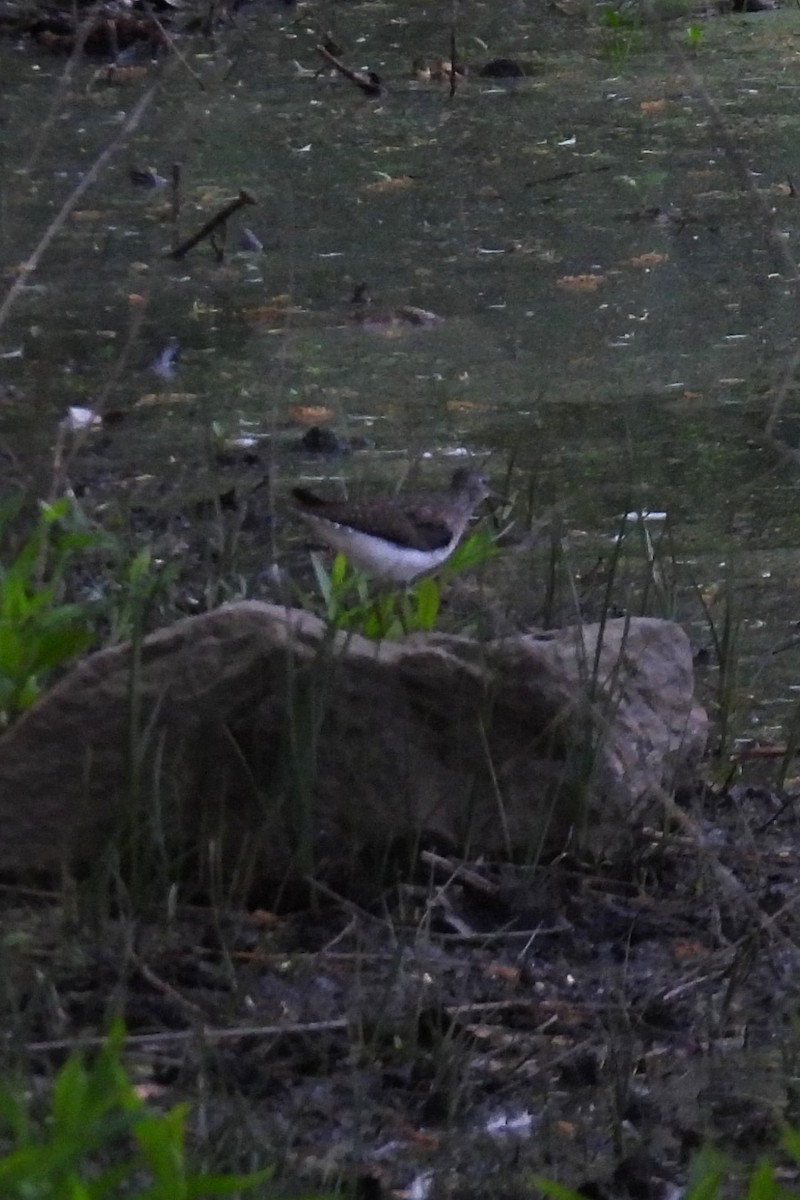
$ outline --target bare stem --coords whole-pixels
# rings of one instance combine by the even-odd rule
[[[46,230],[32,254],[20,267],[18,276],[10,288],[0,307],[0,327],[1,329],[14,303],[30,277],[37,269],[41,259],[51,243],[84,193],[93,185],[106,165],[136,127],[158,90],[158,84],[154,84],[137,103],[116,138],[105,148],[70,194]]]

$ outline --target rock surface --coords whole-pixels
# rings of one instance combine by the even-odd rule
[[[540,635],[526,634],[482,644],[457,636],[419,635],[379,645],[356,636],[331,638],[320,620],[309,614],[250,600],[179,622],[148,637],[137,653],[128,645],[101,651],[82,661],[0,739],[0,870],[49,869],[62,863],[90,864],[119,828],[174,855],[181,845],[199,853],[214,839],[229,877],[251,877],[254,869],[273,878],[299,871],[363,872],[397,841],[429,833],[467,854],[538,853],[576,839],[596,850],[623,851],[637,822],[658,810],[658,797],[693,770],[705,746],[706,716],[693,700],[693,672],[689,642],[678,625],[653,619],[617,620]]]

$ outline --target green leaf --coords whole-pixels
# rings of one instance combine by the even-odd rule
[[[582,1200],[579,1194],[563,1186],[539,1176],[535,1176],[532,1181],[534,1186],[546,1196],[552,1197],[552,1200]]]
[[[779,1189],[774,1177],[774,1170],[772,1164],[767,1159],[762,1159],[755,1167],[749,1179],[746,1200],[772,1200],[779,1194]]]
[[[8,621],[0,619],[0,676],[8,678],[16,678],[23,668],[24,650],[24,642],[21,636],[19,628]]]
[[[364,615],[360,631],[364,637],[374,640],[381,640],[383,636],[383,624],[379,613],[374,610]]]
[[[31,1138],[31,1131],[26,1107],[13,1093],[7,1086],[1,1086],[0,1091],[0,1122],[5,1122],[9,1132],[17,1142],[28,1142]]]
[[[86,1118],[84,1108],[87,1096],[88,1080],[82,1057],[78,1054],[72,1054],[58,1072],[52,1090],[52,1113],[56,1136],[69,1135],[84,1125]]]
[[[426,577],[419,582],[414,590],[414,596],[416,603],[416,623],[418,628],[428,631],[433,629],[440,608],[441,596],[439,584],[434,577]]]
[[[164,1196],[172,1195],[176,1200],[185,1195],[185,1178],[184,1145],[187,1106],[183,1104],[174,1107],[166,1114],[143,1117],[137,1122],[133,1131],[136,1142],[156,1181],[165,1187]]]
[[[713,1200],[718,1194],[723,1181],[727,1165],[727,1161],[722,1154],[707,1147],[694,1156],[690,1164],[688,1183],[684,1196],[684,1200]]]
[[[332,580],[323,563],[317,554],[313,553],[310,556],[318,588],[322,596],[329,618],[333,619],[333,614],[329,611],[333,602],[333,589]]]
[[[6,1088],[0,1088],[0,1125],[6,1138],[17,1144],[0,1157],[0,1194],[12,1200],[116,1200],[122,1193],[134,1200],[198,1200],[202,1197],[232,1195],[265,1183],[273,1173],[268,1169],[248,1175],[187,1175],[185,1160],[185,1133],[187,1106],[177,1105],[164,1115],[153,1111],[138,1097],[121,1062],[125,1033],[120,1019],[114,1021],[101,1051],[90,1061],[79,1051],[75,1051],[60,1069],[52,1088],[50,1120],[38,1125],[31,1124],[26,1103]],[[121,1135],[132,1135],[138,1153],[131,1157],[120,1157]],[[143,1178],[150,1174],[152,1182],[142,1187]],[[103,1159],[113,1164],[103,1170]]]
[[[150,571],[152,558],[150,547],[145,547],[136,554],[127,567],[126,575],[129,585],[134,586],[148,576]]]
[[[186,1197],[195,1200],[207,1196],[227,1196],[239,1191],[248,1190],[269,1181],[274,1172],[272,1168],[267,1168],[247,1175],[200,1175],[194,1176],[187,1180]]]
[[[33,668],[37,673],[66,662],[88,647],[92,639],[92,632],[85,628],[72,626],[67,628],[57,628],[43,631],[36,640],[36,650],[33,660]]]
[[[337,552],[334,559],[331,570],[331,580],[335,588],[344,584],[348,569],[347,559],[341,552]]]
[[[15,623],[19,623],[25,619],[31,611],[37,607],[36,597],[30,596],[26,580],[21,573],[14,569],[8,572],[4,577],[0,591],[0,616],[5,620]],[[39,600],[39,607],[43,601]]]
[[[783,1130],[781,1141],[781,1145],[796,1161],[800,1162],[800,1130],[792,1127],[788,1127]]]
[[[66,1188],[64,1195],[66,1200],[92,1200],[91,1194],[87,1185],[81,1181],[78,1177],[72,1175],[62,1183]]]
[[[40,515],[41,519],[44,524],[52,524],[66,516],[69,509],[69,502],[68,497],[64,496],[51,503],[41,502],[40,507]]]
[[[498,553],[498,549],[487,529],[479,528],[463,539],[445,565],[448,574],[455,574],[472,569],[488,561]]]

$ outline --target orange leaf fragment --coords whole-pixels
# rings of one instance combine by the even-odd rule
[[[433,1150],[438,1150],[441,1144],[441,1136],[437,1134],[417,1129],[409,1123],[401,1118],[397,1122],[398,1131],[401,1135],[422,1148]],[[397,1192],[396,1195],[402,1195],[406,1193]]]
[[[291,417],[296,421],[302,424],[316,425],[329,420],[335,415],[332,410],[322,405],[300,405],[293,408],[290,413]]]
[[[475,402],[463,399],[454,399],[447,402],[446,406],[448,410],[458,412],[467,412],[477,410],[480,406]]]
[[[667,102],[663,99],[656,100],[642,101],[639,106],[641,112],[648,114],[661,112],[665,110]]]
[[[197,394],[191,393],[183,393],[171,392],[169,393],[150,393],[142,395],[136,402],[134,407],[139,408],[146,407],[167,406],[171,404],[186,403],[197,400]]]
[[[671,947],[674,957],[679,961],[683,961],[691,959],[707,957],[709,952],[707,947],[700,942],[689,938],[678,938],[673,941]]]
[[[630,265],[637,267],[649,268],[660,264],[669,260],[669,255],[665,253],[655,252],[649,252],[634,257],[629,260]]]
[[[148,68],[144,66],[110,66],[97,69],[91,78],[90,87],[101,82],[110,85],[121,85],[137,81],[148,74]]]
[[[299,307],[290,305],[288,297],[276,296],[273,303],[243,310],[242,315],[249,321],[255,324],[266,324],[285,321],[289,315],[303,313],[303,309]]]
[[[248,923],[264,928],[273,928],[280,925],[280,919],[273,911],[261,909],[256,909],[249,913],[248,918]]]
[[[509,964],[497,963],[489,963],[483,968],[483,973],[486,978],[500,980],[512,983],[518,983],[520,976],[520,969]]]
[[[413,180],[410,176],[402,175],[395,177],[387,177],[376,180],[364,185],[362,190],[373,193],[383,193],[406,189],[413,186]]]
[[[604,281],[604,277],[599,275],[591,274],[580,274],[582,275],[566,276],[562,277],[556,280],[556,286],[563,290],[579,292],[592,292],[597,291]]]

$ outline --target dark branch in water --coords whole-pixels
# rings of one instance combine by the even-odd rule
[[[380,79],[376,73],[371,71],[367,73],[352,70],[344,64],[323,44],[317,44],[317,50],[321,56],[341,74],[368,95],[375,96],[380,95],[383,89]]]
[[[178,162],[173,162],[171,169],[171,174],[170,219],[173,224],[177,224],[180,216],[181,204],[181,164]]]
[[[450,33],[450,58],[449,81],[449,98],[452,99],[456,91],[457,72],[456,67],[457,59],[456,36],[457,0],[453,0]]]
[[[26,287],[30,278],[53,239],[60,230],[84,193],[93,185],[110,159],[135,129],[158,90],[158,85],[153,85],[137,102],[116,138],[108,144],[85,173],[78,184],[69,195],[56,215],[49,224],[30,257],[21,264],[14,282],[0,305],[0,328],[2,328],[10,310],[20,292]]]
[[[202,226],[200,230],[191,236],[170,252],[170,257],[176,260],[182,259],[187,253],[203,240],[211,236],[220,226],[224,226],[228,219],[241,208],[247,205],[253,205],[257,203],[256,199],[249,191],[242,189],[236,199],[228,203]]]

